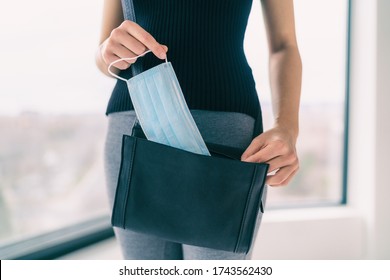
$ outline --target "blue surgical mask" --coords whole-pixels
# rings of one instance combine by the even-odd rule
[[[108,72],[115,77],[126,82],[133,105],[141,126],[148,140],[156,142],[199,154],[210,155],[210,154],[192,116],[185,101],[182,91],[171,63],[165,60],[165,62],[147,70],[127,80],[117,75],[110,71],[111,66],[120,61],[126,61],[133,60],[144,55],[151,51],[149,50],[138,56],[131,58],[123,58],[112,62],[108,68]]]

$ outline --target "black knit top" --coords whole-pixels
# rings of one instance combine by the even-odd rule
[[[160,43],[168,46],[167,59],[171,62],[180,84],[187,103],[190,109],[239,112],[247,114],[256,118],[260,108],[254,80],[251,69],[248,64],[244,53],[243,42],[252,0],[126,0],[133,1],[137,24],[150,33]],[[124,111],[133,109],[126,83],[118,80],[113,90],[106,113]],[[156,58],[151,52],[138,59],[136,63],[141,63],[144,71],[165,61]],[[123,77],[128,78],[132,76],[131,70],[127,69],[119,74]]]

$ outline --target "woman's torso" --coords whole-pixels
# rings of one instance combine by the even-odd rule
[[[252,72],[245,57],[243,45],[245,32],[252,3],[252,0],[124,0],[133,1],[135,14],[137,23],[154,37],[159,43],[169,46],[167,56],[174,69],[190,109],[197,109],[217,111],[228,111],[245,113],[256,118],[259,110],[259,104]],[[106,113],[133,109],[127,90],[126,83],[118,81],[113,91]],[[135,62],[142,65],[142,69],[146,70],[162,62],[153,55],[149,54]],[[131,78],[131,70],[127,69],[120,74],[127,78]]]

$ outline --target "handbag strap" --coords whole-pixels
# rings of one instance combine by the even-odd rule
[[[136,22],[136,19],[134,5],[133,0],[121,0],[122,6],[123,15],[125,20],[129,20],[135,22]],[[143,72],[142,67],[141,60],[136,60],[131,66],[132,75],[133,77]],[[134,135],[134,128],[139,126],[140,131],[142,131],[138,133],[142,133],[144,136],[142,129],[139,124],[138,117],[136,114],[135,123],[133,127],[132,135]]]
[[[121,0],[123,13],[126,20],[130,20],[135,22],[136,20],[134,9],[133,0]]]
[[[125,20],[129,20],[135,22],[136,22],[136,19],[134,7],[133,0],[121,0],[123,13],[124,17]],[[142,67],[141,61],[139,60],[138,60],[130,66],[133,76],[135,76],[143,72]]]

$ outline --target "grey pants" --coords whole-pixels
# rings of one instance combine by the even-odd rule
[[[118,228],[114,228],[115,234],[120,245],[124,259],[140,259],[145,260],[152,259],[156,260],[171,259],[203,259],[208,260],[212,259],[229,260],[250,258],[250,253],[246,255],[181,244],[170,242],[157,238]],[[190,110],[202,136],[206,142],[217,143],[234,147],[246,148],[250,144],[254,126],[254,119],[246,114],[231,112],[222,112],[198,110]],[[121,143],[123,134],[131,135],[131,131],[135,121],[135,111],[127,111],[125,112],[113,113],[108,116],[108,129],[105,147],[105,168],[107,188],[110,205],[112,207],[116,188],[117,178],[119,172],[121,157]],[[262,219],[260,214],[256,224],[255,237]],[[265,203],[266,193],[265,189],[263,196],[263,204]]]

